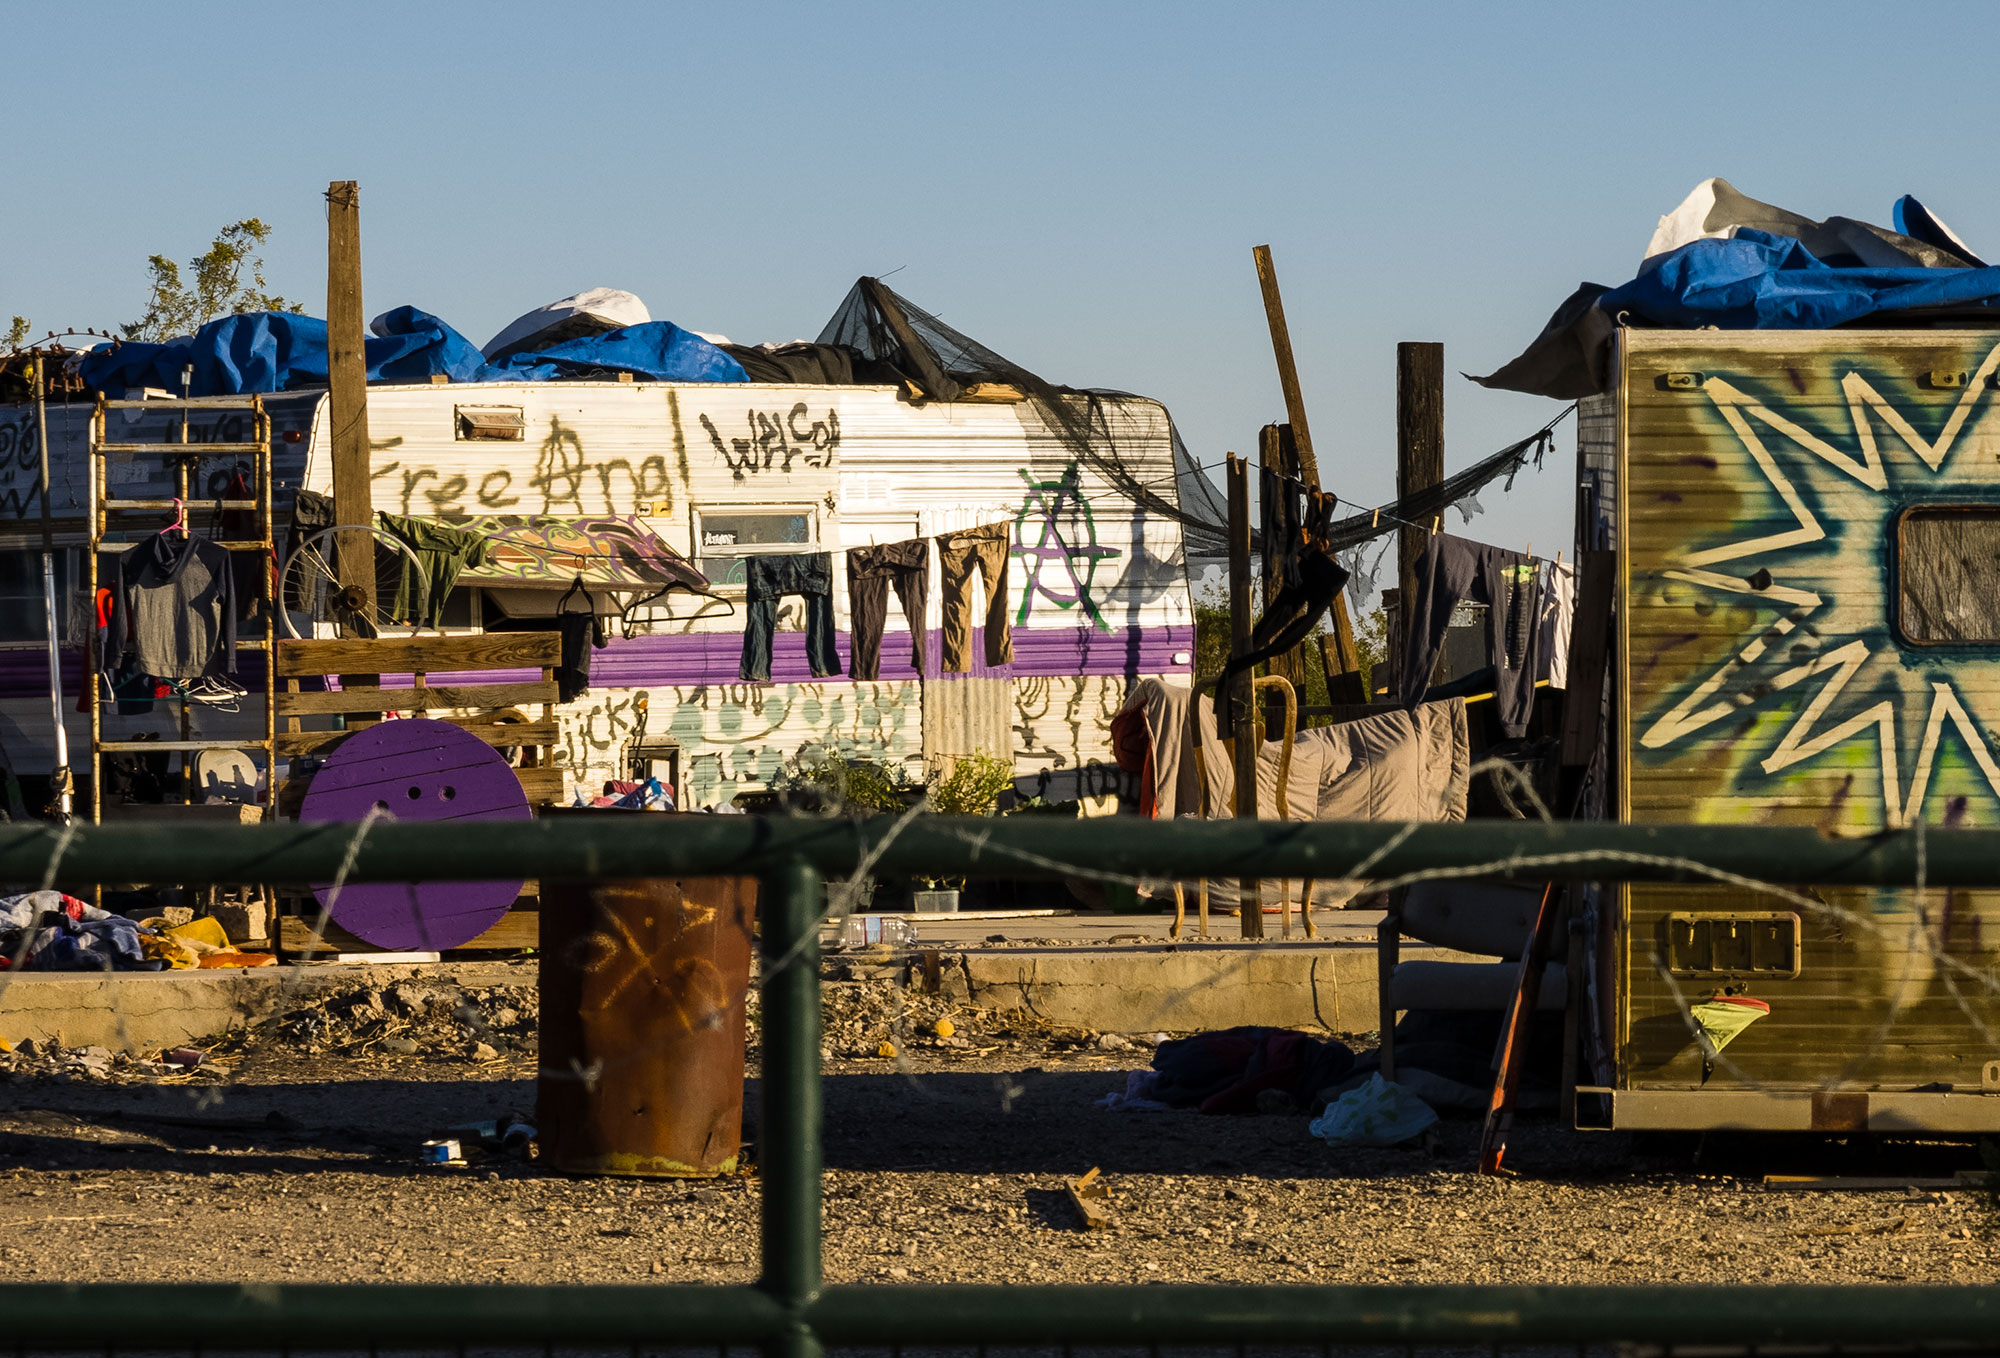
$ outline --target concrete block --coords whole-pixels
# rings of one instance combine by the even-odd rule
[[[1379,1024],[1374,946],[1355,943],[1212,943],[1108,950],[1035,949],[971,950],[961,954],[973,1006],[1027,1011],[1051,1023],[1117,1033],[1202,1031],[1252,1024],[1337,1032],[1372,1032]],[[1405,960],[1476,961],[1448,950],[1405,945]]]

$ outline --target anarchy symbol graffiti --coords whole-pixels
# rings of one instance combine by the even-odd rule
[[[1027,577],[1015,623],[1025,623],[1039,596],[1065,610],[1080,606],[1099,631],[1110,631],[1093,598],[1094,577],[1101,561],[1119,556],[1117,549],[1100,545],[1090,505],[1081,495],[1078,463],[1071,461],[1059,479],[1038,482],[1027,469],[1017,469],[1029,488],[1017,516],[1016,543],[1010,553],[1022,560]]]

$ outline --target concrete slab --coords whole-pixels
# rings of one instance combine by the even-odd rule
[[[965,976],[969,1003],[983,1008],[1028,1011],[1051,1023],[1119,1033],[1200,1031],[1252,1024],[1341,1032],[1371,1032],[1379,1027],[1376,955],[1372,942],[1217,943],[1109,948],[998,948],[965,950],[954,955]],[[1404,958],[1445,961],[1485,960],[1422,945],[1405,945]]]
[[[1106,1032],[1189,1032],[1257,1023],[1338,1032],[1372,1032],[1378,1025],[1374,911],[1322,912],[1320,940],[1240,942],[1233,917],[1215,919],[1210,940],[1168,941],[1169,916],[1078,915],[1000,920],[923,916],[918,921],[919,947],[945,953],[948,983],[981,1009],[1028,1011],[1051,1023]],[[120,974],[19,974],[0,988],[0,1037],[151,1053],[221,1034],[366,980],[385,986],[406,978],[448,978],[462,985],[534,984],[534,963],[448,963],[423,965],[295,966],[250,970]],[[1480,960],[1406,940],[1404,957],[1446,961]]]
[[[330,990],[347,989],[360,979],[384,985],[415,977],[448,976],[462,985],[534,984],[533,967],[499,962],[447,965],[304,966],[133,973],[22,973],[6,979],[0,994],[0,1036],[18,1044],[24,1037],[73,1047],[95,1045],[136,1054],[157,1051],[226,1033],[258,1020],[307,1004]]]

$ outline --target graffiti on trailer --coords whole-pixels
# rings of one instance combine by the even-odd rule
[[[706,413],[698,416],[714,447],[739,483],[750,475],[773,469],[790,474],[795,459],[811,469],[829,467],[841,440],[837,413],[829,408],[823,420],[812,420],[808,406],[800,401],[786,413],[747,411],[748,437],[725,437]]]
[[[2000,346],[1963,356],[1972,373],[1955,398],[1933,403],[1902,373],[1853,367],[1839,377],[1840,397],[1825,417],[1769,370],[1705,375],[1700,454],[1716,478],[1766,490],[1762,509],[1721,525],[1691,517],[1678,538],[1639,563],[1659,580],[1660,599],[1703,616],[1742,620],[1740,633],[1716,627],[1694,638],[1716,646],[1687,680],[1639,703],[1641,760],[1712,760],[1717,728],[1743,722],[1745,711],[1762,703],[1764,719],[1753,740],[1736,739],[1740,796],[1765,796],[1774,783],[1802,781],[1817,760],[1829,778],[1872,775],[1866,797],[1842,797],[1862,826],[1899,827],[1922,821],[1931,801],[1948,817],[1965,815],[1968,794],[1989,817],[2000,804],[2000,761],[1988,713],[1977,710],[2000,681],[1991,646],[1911,642],[1903,633],[1909,600],[1929,576],[1900,563],[1885,545],[1910,535],[1903,516],[1931,501],[1990,503],[1996,484],[1991,394],[2000,371]],[[1939,572],[1961,606],[1952,564]],[[1957,801],[1939,787],[1949,777],[1961,791]]]
[[[24,410],[16,419],[0,422],[0,515],[22,516],[40,504],[41,447],[32,410]],[[184,442],[196,446],[217,443],[241,443],[250,437],[247,417],[240,412],[226,412],[204,423],[190,417]],[[173,463],[149,456],[113,463],[112,485],[164,484],[171,478],[164,469]],[[138,441],[181,442],[181,423],[155,416],[148,419]],[[66,443],[58,424],[51,470],[58,481],[75,475],[72,464],[61,463]],[[74,433],[78,448],[83,438]],[[72,503],[82,499],[79,490]]]
[[[676,498],[667,456],[655,453],[636,461],[622,457],[591,459],[578,433],[552,415],[549,433],[538,448],[535,470],[519,485],[512,469],[497,466],[475,477],[457,473],[444,477],[434,468],[405,466],[399,461],[382,462],[371,471],[371,483],[388,482],[386,491],[376,490],[376,503],[383,506],[392,496],[399,504],[398,513],[436,516],[510,510],[529,516],[558,513],[613,515],[617,509],[650,503],[653,517],[670,517]],[[676,414],[674,421],[676,454],[684,487],[688,472]]]
[[[1099,563],[1120,556],[1119,550],[1100,544],[1090,503],[1081,495],[1079,465],[1073,460],[1055,480],[1037,480],[1027,468],[1017,469],[1028,489],[1016,518],[1016,544],[1010,553],[1023,561],[1026,577],[1015,624],[1026,622],[1038,598],[1043,598],[1065,611],[1079,606],[1099,631],[1110,631],[1092,594]]]
[[[678,685],[652,692],[649,740],[664,735],[683,749],[681,803],[690,807],[725,801],[743,787],[767,785],[804,743],[821,743],[862,759],[893,759],[921,749],[921,689],[913,680],[851,685]],[[561,743],[580,788],[623,774],[624,754],[639,730],[635,693],[621,690],[593,694],[579,707],[562,709]]]
[[[32,412],[24,412],[17,419],[0,423],[0,512],[21,516],[38,502],[40,476],[40,444]]]

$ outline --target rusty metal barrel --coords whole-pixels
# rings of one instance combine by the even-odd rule
[[[747,996],[757,882],[748,876],[624,881],[591,885],[544,883],[541,918],[538,1126],[543,1162],[560,1173],[649,1177],[709,1177],[732,1173],[738,1164],[744,1092]]]

